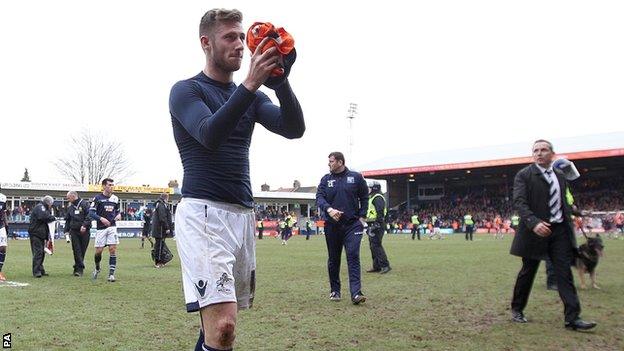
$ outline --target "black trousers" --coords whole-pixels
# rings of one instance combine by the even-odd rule
[[[466,225],[466,228],[465,239],[468,240],[472,241],[473,239],[474,226],[472,225]]]
[[[581,311],[580,304],[573,280],[571,265],[573,258],[573,249],[569,237],[569,226],[565,224],[554,224],[551,226],[552,234],[544,240],[548,240],[548,256],[552,261],[559,294],[564,306],[565,322],[571,322],[578,318]],[[522,258],[523,266],[518,274],[514,290],[511,305],[512,310],[519,311],[523,311],[527,304],[535,276],[541,260],[526,258]]]
[[[44,250],[45,240],[35,236],[30,235],[29,238],[30,238],[31,250],[33,258],[32,265],[32,272],[33,276],[36,275],[45,273],[45,268],[44,270],[43,264],[45,256]]]
[[[422,240],[420,238],[420,230],[419,225],[413,225],[411,232],[412,236],[412,240],[414,240],[416,235],[418,236],[418,240]]]
[[[262,239],[263,237],[263,229],[258,229],[258,239]]]
[[[382,225],[374,229],[370,229],[369,239],[369,243],[372,257],[373,264],[372,268],[375,270],[379,270],[382,268],[389,267],[389,263],[384,249],[382,245],[383,235],[384,237],[384,231]]]
[[[554,266],[552,262],[548,257],[545,261],[546,272],[547,276],[547,286],[550,286],[557,285],[557,281],[556,279]]]
[[[155,238],[154,250],[156,259],[155,260],[155,264],[159,264],[163,263],[162,260],[163,248],[165,239],[164,237],[162,238]]]
[[[82,273],[85,267],[84,263],[84,259],[90,240],[90,234],[88,229],[84,234],[80,233],[80,229],[76,230],[70,229],[70,234],[71,240],[74,259],[74,267],[73,265],[74,272]]]

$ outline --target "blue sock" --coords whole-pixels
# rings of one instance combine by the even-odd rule
[[[109,258],[109,275],[114,275],[116,267],[117,258],[116,255],[111,255]]]
[[[0,252],[0,273],[2,270],[2,268],[5,261],[6,253],[7,252]]]
[[[202,343],[202,351],[231,351],[234,349],[218,349],[209,347]]]
[[[95,264],[96,270],[100,271],[100,264],[102,257],[101,253],[97,254],[97,252],[94,257],[95,261]]]
[[[198,351],[203,351],[202,346],[203,346],[204,338],[204,334],[202,329],[200,329],[200,332],[199,337],[196,343],[195,349],[193,350]]]

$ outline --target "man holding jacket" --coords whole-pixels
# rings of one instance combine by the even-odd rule
[[[160,268],[166,264],[164,261],[163,253],[165,246],[164,242],[167,235],[170,234],[173,226],[172,222],[171,213],[168,208],[167,203],[169,195],[163,192],[160,196],[155,205],[152,220],[152,235],[155,240],[154,250],[155,254],[155,267]]]
[[[88,200],[81,199],[75,191],[69,191],[65,197],[69,202],[65,219],[64,233],[69,234],[71,238],[72,247],[74,259],[73,276],[82,276],[85,268],[84,262],[84,258],[89,244],[90,238],[91,219],[89,213],[90,204]]]
[[[514,180],[513,195],[514,207],[520,217],[518,231],[513,240],[510,253],[522,257],[522,266],[516,280],[511,304],[512,320],[518,323],[527,323],[524,313],[539,264],[542,259],[548,258],[552,260],[560,297],[564,306],[565,329],[574,330],[587,330],[595,327],[597,323],[583,321],[580,317],[581,308],[570,267],[574,260],[577,247],[571,219],[572,208],[564,197],[568,187],[567,181],[559,169],[553,166],[554,150],[551,142],[541,139],[533,143],[533,157],[534,163],[524,168],[517,173]]]
[[[32,272],[34,277],[39,278],[43,276],[48,276],[43,266],[45,241],[48,240],[49,236],[55,234],[50,232],[48,224],[56,220],[51,210],[54,201],[52,197],[47,195],[42,198],[42,202],[36,205],[33,209],[30,216],[30,224],[28,230],[33,258],[32,265]]]

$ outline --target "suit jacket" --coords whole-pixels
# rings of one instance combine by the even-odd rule
[[[510,253],[517,256],[539,260],[547,258],[548,237],[542,237],[533,232],[533,228],[541,221],[550,222],[549,195],[550,187],[542,172],[534,163],[517,172],[514,181],[513,195],[514,207],[520,217],[520,223],[512,243]],[[560,192],[563,215],[563,223],[568,225],[570,229],[567,234],[575,251],[577,246],[571,217],[572,209],[565,199],[565,195],[568,184],[563,174],[558,169],[554,170],[560,186]]]

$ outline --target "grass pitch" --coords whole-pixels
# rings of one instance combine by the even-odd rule
[[[606,254],[598,267],[600,290],[579,290],[583,318],[598,321],[598,326],[594,333],[575,333],[563,329],[563,307],[556,292],[546,291],[544,268],[540,269],[525,313],[531,322],[523,325],[511,323],[509,316],[509,304],[514,281],[521,264],[520,259],[507,254],[512,239],[494,240],[491,236],[477,235],[475,242],[465,242],[460,234],[445,240],[412,241],[409,235],[388,235],[383,242],[394,270],[385,275],[363,273],[363,291],[369,300],[361,306],[353,306],[347,297],[337,303],[328,301],[329,286],[326,269],[325,237],[315,236],[308,242],[302,237],[293,237],[285,247],[272,237],[257,242],[257,288],[254,309],[240,312],[238,320],[236,350],[590,350],[624,350],[624,308],[622,300],[624,289],[624,240],[605,240]],[[199,316],[185,312],[181,284],[180,268],[174,240],[167,240],[176,257],[166,268],[153,269],[148,248],[140,249],[139,239],[122,239],[118,252],[117,283],[107,283],[105,273],[94,283],[88,275],[80,278],[71,276],[73,260],[70,245],[58,240],[55,255],[46,257],[45,266],[51,276],[38,279],[31,277],[31,255],[28,241],[9,241],[7,261],[3,270],[10,281],[29,283],[24,287],[0,286],[0,334],[12,333],[12,348],[16,350],[192,350],[198,334]],[[363,238],[361,255],[362,270],[371,267],[368,240]],[[342,265],[343,296],[349,297],[345,256]],[[93,247],[87,251],[86,274],[93,270]],[[108,255],[105,251],[102,267],[106,273]]]

